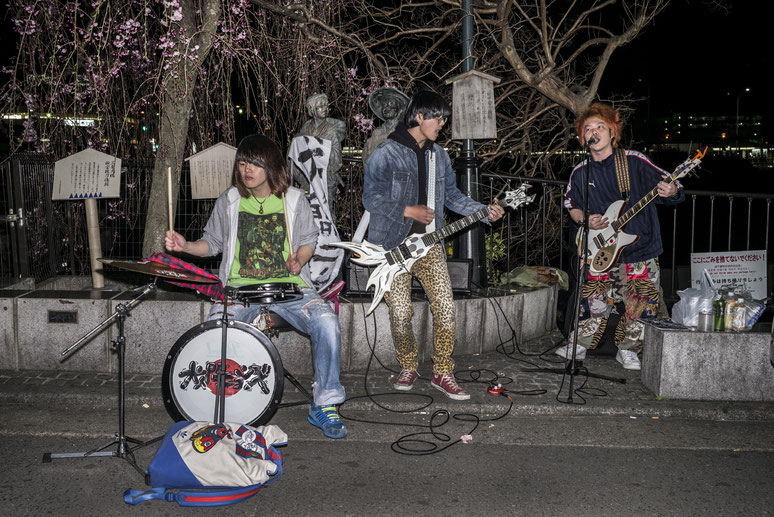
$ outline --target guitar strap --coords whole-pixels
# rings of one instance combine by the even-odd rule
[[[427,162],[427,205],[431,210],[435,210],[435,187],[436,165],[436,154],[431,150],[429,153],[429,158]],[[426,232],[431,232],[435,230],[435,218],[426,227]]]
[[[428,207],[434,210],[435,200],[435,175],[436,171],[435,162],[435,153],[430,150],[428,163],[427,168],[428,166],[427,205]],[[370,222],[370,213],[365,210],[351,241],[358,243],[362,242]],[[435,231],[435,222],[434,220],[429,224],[427,226],[427,232]]]
[[[622,199],[628,202],[631,189],[630,184],[627,155],[625,149],[617,149],[615,153],[614,160],[619,190],[621,193]]]

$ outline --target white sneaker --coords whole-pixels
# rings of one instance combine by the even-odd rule
[[[555,350],[555,354],[568,360],[571,360],[572,356],[572,347],[569,343],[566,345],[561,346]],[[580,345],[576,345],[576,360],[580,361],[584,360],[586,355],[587,349]]]
[[[619,349],[616,355],[616,360],[623,365],[624,369],[633,370],[641,370],[641,364],[637,356],[637,354],[629,350],[621,350]]]

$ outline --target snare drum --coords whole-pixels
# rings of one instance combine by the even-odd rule
[[[256,284],[243,286],[232,290],[229,295],[238,300],[246,304],[264,304],[281,303],[301,299],[303,295],[297,285],[293,283],[267,283],[265,284]]]
[[[269,339],[261,332],[249,324],[237,321],[229,321],[228,331],[225,406],[224,421],[258,425],[268,422],[274,414],[282,398],[284,386],[284,372],[279,354]],[[172,347],[166,358],[163,371],[162,391],[165,408],[173,420],[213,421],[216,398],[217,373],[221,360],[222,324],[221,320],[212,320],[196,326],[185,333]]]

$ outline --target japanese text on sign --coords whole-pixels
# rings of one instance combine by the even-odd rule
[[[755,299],[762,299],[767,297],[767,275],[766,271],[767,255],[766,250],[760,251],[750,251],[705,253],[691,253],[691,287],[700,288],[702,271],[706,268],[716,287],[727,286],[733,286],[747,289]]]

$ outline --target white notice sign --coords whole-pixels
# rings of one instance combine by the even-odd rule
[[[52,199],[57,200],[96,198],[116,198],[120,196],[120,182],[121,160],[113,156],[91,149],[87,149],[56,162],[54,170],[54,181]]]
[[[230,186],[236,153],[236,148],[224,143],[218,143],[187,158],[189,162],[191,181],[192,199],[201,199],[216,198]]]
[[[717,288],[727,285],[742,286],[749,290],[753,297],[758,300],[767,298],[767,274],[766,270],[767,253],[764,249],[760,251],[752,251],[695,253],[691,253],[691,287],[700,288],[701,279],[703,270],[707,270]]]

